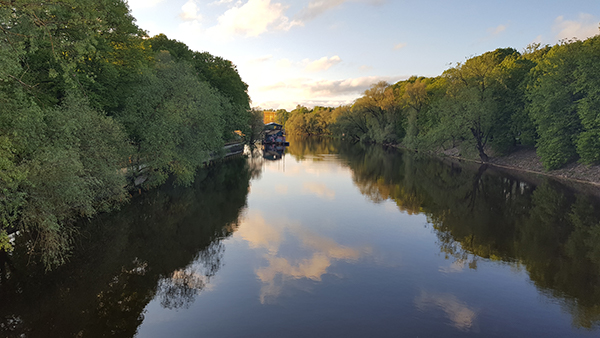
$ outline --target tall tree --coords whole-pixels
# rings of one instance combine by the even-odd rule
[[[467,60],[466,62],[448,70],[444,74],[448,80],[447,105],[438,108],[444,117],[440,128],[447,128],[454,129],[455,134],[472,140],[481,160],[487,163],[488,159],[486,148],[489,141],[501,133],[497,131],[499,126],[498,121],[505,119],[504,111],[499,108],[495,93],[498,85],[498,66],[508,57],[518,57],[518,52],[510,47],[506,49],[498,49]]]
[[[400,122],[400,112],[398,98],[393,87],[391,87],[385,80],[372,85],[370,88],[365,91],[363,97],[356,100],[352,108],[354,110],[360,111],[367,116],[368,131],[367,135],[369,139],[375,142],[380,143],[396,142],[399,138],[403,137],[404,132]]]
[[[576,140],[577,151],[581,158],[582,162],[590,164],[600,162],[600,36],[596,36],[583,42],[580,53],[577,58],[577,68],[575,72],[576,83],[575,84],[576,95],[581,95],[582,97],[577,103],[577,107],[578,115],[581,121],[582,129]]]
[[[421,116],[424,109],[428,101],[428,96],[425,82],[418,78],[413,82],[407,82],[404,86],[404,93],[402,97],[403,103],[408,107],[409,111],[407,115],[407,132],[404,140],[406,145],[410,148],[415,149],[417,148],[417,138],[419,134],[419,125],[418,120]]]
[[[537,65],[532,71],[532,79],[527,91],[529,102],[528,109],[535,124],[539,138],[537,142],[537,152],[546,169],[555,169],[575,159],[577,155],[576,146],[576,139],[580,132],[582,127],[577,111],[577,101],[582,98],[582,93],[575,91],[577,60],[580,56],[582,43],[578,41],[565,41],[553,47]]]
[[[137,170],[141,166],[150,172],[150,178],[145,185],[154,186],[163,183],[170,174],[175,174],[179,182],[185,185],[191,184],[196,168],[209,159],[209,153],[221,149],[224,143],[223,132],[225,125],[222,117],[229,104],[219,93],[205,82],[199,81],[189,64],[174,61],[168,51],[163,51],[156,56],[156,74],[149,74],[144,81],[139,84],[134,95],[127,101],[125,109],[115,116],[126,128],[137,150],[136,158],[132,163],[132,170]]]

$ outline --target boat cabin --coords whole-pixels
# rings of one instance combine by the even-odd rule
[[[283,129],[283,125],[272,122],[271,123],[265,124],[264,129],[266,131],[277,130],[281,130]]]

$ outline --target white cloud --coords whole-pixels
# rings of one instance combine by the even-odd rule
[[[299,20],[303,22],[306,21],[311,20],[324,13],[330,10],[340,6],[350,0],[311,0],[307,6],[300,11],[296,17]],[[386,1],[383,0],[354,0],[354,2],[364,2],[369,3],[374,5],[378,5]]]
[[[207,5],[212,6],[218,5],[225,4],[227,4],[233,2],[233,0],[218,0],[213,2],[212,2]]]
[[[481,38],[479,42],[484,42],[492,40],[503,32],[506,31],[507,27],[506,25],[501,24],[495,27],[491,27],[486,30],[487,33],[488,34]]]
[[[331,0],[327,1],[321,0],[311,0],[307,6],[298,14],[298,18],[302,20],[311,20],[329,10],[339,6],[348,1],[349,0]]]
[[[497,35],[505,31],[507,27],[506,26],[501,24],[502,25],[496,26],[498,27],[488,29],[488,30],[491,34],[492,35]]]
[[[135,10],[154,7],[158,4],[164,0],[129,0],[128,3],[129,6],[132,11]]]
[[[324,57],[318,60],[313,61],[308,63],[308,64],[305,69],[310,72],[315,72],[322,71],[326,70],[342,61],[340,57],[336,55],[330,58]]]
[[[273,58],[273,55],[269,54],[270,55],[265,55],[258,58],[253,59],[247,62],[250,64],[254,65],[263,63],[269,61]]]
[[[591,14],[581,13],[577,20],[565,20],[564,16],[559,16],[555,21],[553,31],[557,33],[556,37],[560,40],[565,39],[570,39],[575,38],[583,40],[596,35],[600,33],[598,26],[599,20]]]
[[[403,48],[407,46],[407,43],[400,43],[394,46],[394,50],[398,50]]]
[[[182,7],[182,12],[180,15],[181,18],[186,21],[196,20],[200,20],[202,18],[200,14],[199,13],[199,9],[197,5],[194,0],[188,0]]]
[[[186,20],[179,25],[179,30],[182,34],[173,38],[180,39],[183,41],[189,41],[195,36],[201,34],[204,30],[199,20]]]
[[[288,17],[284,15],[284,11],[288,8],[281,3],[271,3],[271,0],[248,0],[246,3],[237,5],[231,8],[218,18],[218,25],[210,29],[209,31],[225,37],[231,37],[235,35],[240,35],[248,37],[256,37],[270,30],[288,30],[299,23],[295,21],[290,21]]]
[[[346,105],[351,103],[373,84],[381,81],[385,81],[389,83],[394,83],[400,80],[408,78],[408,76],[398,76],[390,77],[370,76],[368,77],[363,77],[340,80],[332,80],[301,78],[288,79],[266,86],[258,87],[255,95],[260,98],[254,102],[259,106],[277,109],[281,108],[288,109],[292,109],[299,104],[309,107],[320,106],[336,107],[342,105]],[[276,100],[269,99],[275,97],[279,98]]]
[[[284,68],[291,68],[293,64],[292,61],[286,58],[282,59],[281,59],[276,62],[277,67]]]
[[[363,77],[341,80],[320,80],[309,83],[307,88],[312,94],[326,96],[340,94],[356,93],[359,94],[363,92],[371,86],[371,85],[380,81],[386,81],[392,83],[394,83],[401,79],[401,77],[381,77],[371,76],[369,77]]]

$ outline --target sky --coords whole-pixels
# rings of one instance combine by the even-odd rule
[[[384,80],[391,84],[412,76],[439,76],[445,70],[469,58],[498,48],[511,47],[521,51],[532,42],[553,45],[564,39],[578,38],[582,40],[600,33],[600,0],[420,0],[134,0],[128,0],[129,5],[138,25],[152,36],[162,33],[173,39],[185,42],[192,50],[205,51],[232,61],[236,65],[241,77],[249,86],[248,90],[253,106],[265,109],[294,109],[298,104],[310,107],[317,105],[334,107],[352,102],[374,83]]]

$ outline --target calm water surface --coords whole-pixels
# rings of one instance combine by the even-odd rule
[[[600,337],[600,218],[597,198],[539,177],[517,178],[482,167],[448,163],[376,147],[350,145],[328,140],[293,140],[282,159],[273,161],[258,156],[230,161],[199,173],[196,185],[189,188],[166,187],[140,195],[120,211],[84,225],[69,264],[45,274],[20,251],[4,258],[0,282],[0,334],[9,337],[135,337],[580,337]]]

